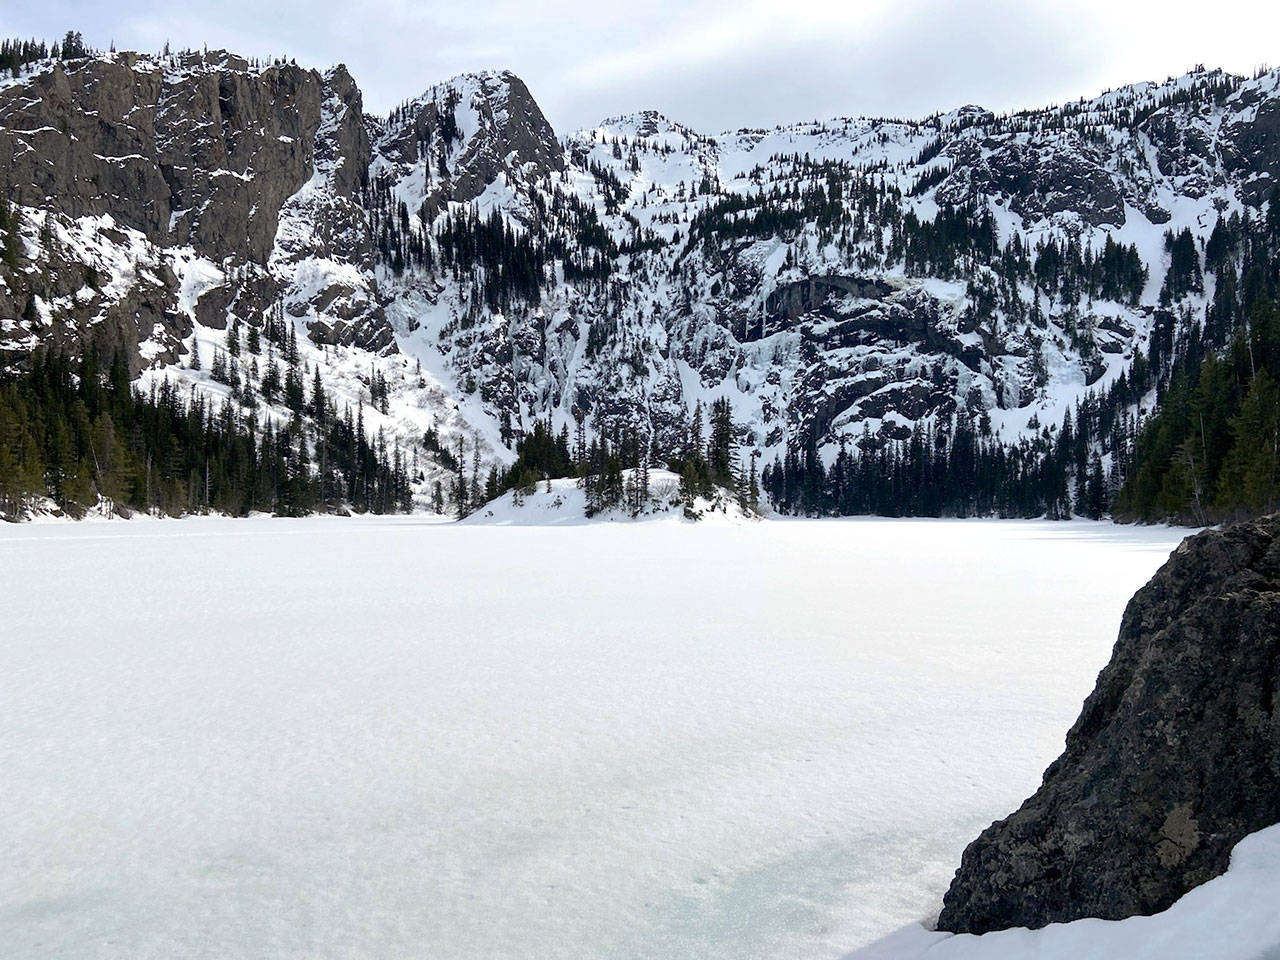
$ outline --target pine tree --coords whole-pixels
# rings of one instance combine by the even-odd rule
[[[464,439],[459,436],[457,451],[455,459],[454,500],[457,519],[464,519],[468,514],[468,489],[465,476]]]
[[[313,373],[312,396],[310,407],[311,414],[319,424],[323,425],[327,416],[328,403],[321,379],[319,367],[318,364]]]
[[[85,44],[80,31],[68,31],[64,38],[61,51],[63,59],[74,59],[89,56],[91,52]]]
[[[1218,505],[1228,510],[1256,514],[1275,511],[1280,505],[1280,381],[1274,380],[1265,369],[1255,377],[1237,415],[1232,419],[1230,424],[1234,442],[1223,466],[1222,481],[1218,494]]]
[[[62,357],[37,355],[25,373],[0,378],[0,510],[13,511],[33,495],[51,496],[71,512],[79,512],[104,498],[121,510],[144,509],[174,514],[210,507],[238,515],[256,509],[301,514],[329,504],[332,490],[369,485],[366,502],[381,511],[405,509],[411,492],[400,452],[388,456],[384,443],[374,450],[352,438],[351,419],[319,425],[310,433],[301,427],[277,432],[265,423],[260,434],[228,402],[215,410],[195,395],[164,379],[144,395],[132,390],[125,365],[117,355],[104,378],[91,351],[76,368]]]
[[[282,383],[279,368],[273,356],[269,357],[266,368],[260,383],[260,388],[263,398],[267,404],[274,404],[277,395],[281,389]]]

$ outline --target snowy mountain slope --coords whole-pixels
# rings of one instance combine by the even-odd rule
[[[566,281],[552,268],[538,301],[480,313],[481,332],[467,330],[478,287],[446,282],[446,312],[426,331],[463,383],[474,386],[490,415],[517,424],[545,415],[562,424],[582,416],[607,426],[652,431],[661,446],[673,446],[694,404],[730,396],[747,444],[767,456],[809,438],[827,450],[870,433],[904,438],[915,424],[986,414],[995,432],[1011,439],[1058,421],[1075,400],[1116,380],[1151,333],[1167,262],[1165,232],[1188,227],[1202,242],[1217,221],[1253,203],[1274,159],[1254,154],[1249,164],[1238,165],[1239,145],[1275,92],[1274,74],[1246,82],[1204,70],[1165,84],[1136,86],[1068,107],[998,118],[972,107],[917,123],[849,119],[706,137],[652,112],[617,118],[564,139],[567,169],[527,189],[588,203],[616,250],[608,277],[586,285]],[[944,265],[912,262],[893,238],[907,216],[929,223],[948,204],[986,213],[995,246],[1022,240],[1026,260],[1035,260],[1034,244],[1052,241],[1091,257],[1111,242],[1133,248],[1146,272],[1126,293],[1052,289],[1032,279],[1010,279],[996,256],[963,252]],[[518,195],[505,208],[516,231],[537,201]],[[544,217],[538,229],[572,248],[572,230]],[[797,215],[774,229],[756,223],[791,209]],[[1211,289],[1177,304],[1194,316]],[[816,188],[824,192],[816,204],[802,197]]]
[[[157,57],[124,54],[34,64],[0,88],[0,168],[20,215],[21,248],[0,289],[0,350],[13,356],[47,343],[74,352],[94,343],[129,352],[133,369],[213,390],[207,373],[189,370],[193,337],[211,352],[229,328],[266,327],[274,317],[297,333],[305,365],[416,457],[423,496],[450,475],[449,458],[503,465],[534,420],[649,437],[659,458],[682,448],[695,406],[728,397],[745,451],[768,459],[808,444],[830,459],[839,447],[902,439],[918,428],[948,429],[961,416],[1012,442],[1058,422],[1078,398],[1116,381],[1159,321],[1185,328],[1213,295],[1212,283],[1162,300],[1167,232],[1187,229],[1201,246],[1220,218],[1257,213],[1280,173],[1280,72],[1247,80],[1203,69],[1161,84],[1139,84],[1071,104],[998,117],[972,106],[918,121],[847,118],[706,136],[650,111],[557,138],[522,81],[504,71],[465,75],[435,86],[382,119],[363,115],[358,88],[341,66],[323,75],[287,64],[254,64],[221,52]],[[265,364],[243,361],[236,375],[257,416],[287,415],[258,388]]]

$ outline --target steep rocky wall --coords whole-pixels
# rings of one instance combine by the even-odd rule
[[[166,61],[143,60],[125,53],[113,59],[95,58],[56,64],[27,83],[0,89],[0,175],[10,186],[12,200],[28,206],[51,209],[71,217],[110,214],[117,222],[139,229],[155,243],[190,244],[215,261],[232,255],[264,264],[273,245],[280,207],[310,176],[314,138],[321,119],[322,80],[317,73],[290,64],[253,71],[244,60],[227,54],[189,54]]]
[[[288,305],[294,316],[305,317],[316,341],[386,351],[394,341],[373,280],[373,247],[359,198],[371,157],[359,88],[341,64],[324,75],[286,63],[261,68],[223,52],[152,58],[127,53],[51,64],[20,82],[0,86],[0,183],[8,184],[10,200],[29,210],[20,266],[0,285],[0,315],[15,318],[0,334],[0,350],[22,351],[37,343],[76,353],[91,341],[108,350],[123,348],[134,372],[151,362],[177,359],[192,319],[182,310],[182,280],[174,271],[193,254],[210,262],[185,305],[202,325],[222,329],[233,317],[254,324],[297,281]]]
[[[36,216],[24,215],[19,227],[21,256],[16,270],[0,270],[0,366],[38,347],[77,356],[94,347],[107,357],[121,352],[133,375],[152,362],[172,362],[180,356],[182,339],[191,332],[191,320],[175,308],[181,285],[160,251],[137,230],[119,228],[100,218],[73,219],[45,210]],[[38,250],[35,260],[26,255]]]

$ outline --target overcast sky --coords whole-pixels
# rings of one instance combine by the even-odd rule
[[[1280,65],[1280,3],[1263,0],[1169,0],[1165,2],[994,0],[985,3],[936,0],[809,2],[805,0],[634,0],[625,4],[602,0],[416,0],[219,0],[215,2],[0,0],[0,34],[53,38],[74,27],[91,46],[157,51],[167,39],[175,47],[225,47],[247,55],[287,55],[310,67],[345,62],[363,90],[368,111],[382,112],[439,80],[476,68],[509,68],[523,78],[559,132],[594,124],[606,116],[652,107],[705,132],[843,115],[919,116],[973,102],[997,111],[1057,102],[1129,82],[1181,73],[1198,62],[1247,74],[1260,64]]]

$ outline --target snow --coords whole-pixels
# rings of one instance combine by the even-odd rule
[[[1123,606],[1185,532],[1081,523],[886,520],[604,524],[540,527],[456,525],[409,517],[47,523],[0,527],[5,613],[0,622],[0,823],[0,938],[6,958],[420,956],[448,958],[836,958],[934,914],[965,843],[1032,792],[1109,654]]]

